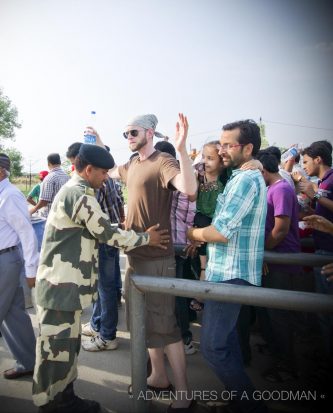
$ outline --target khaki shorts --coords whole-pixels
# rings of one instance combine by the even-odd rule
[[[175,313],[175,296],[161,293],[152,293],[150,292],[145,294],[146,306],[146,344],[148,348],[160,348],[170,344],[175,343],[181,340],[181,334],[177,324]],[[126,303],[127,325],[129,325],[129,307],[128,302],[129,282],[129,278],[132,274],[152,276],[162,276],[175,278],[176,274],[175,265],[175,260],[174,256],[150,261],[134,258],[128,256],[125,280],[125,297]]]

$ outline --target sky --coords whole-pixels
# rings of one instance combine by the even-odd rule
[[[172,137],[179,112],[185,113],[190,121],[188,148],[200,148],[206,141],[219,138],[223,124],[246,118],[264,121],[268,143],[286,147],[299,141],[307,145],[313,141],[322,139],[333,140],[333,14],[328,1],[318,0],[81,0],[0,0],[0,86],[17,108],[22,128],[16,131],[16,139],[8,145],[22,151],[25,169],[35,172],[46,168],[46,158],[49,153],[58,152],[64,157],[68,146],[75,141],[83,141],[84,127],[91,123],[90,111],[97,111],[94,123],[104,142],[109,146],[117,164],[125,163],[131,154],[122,133],[129,119],[137,114],[154,113],[158,118],[157,131]]]

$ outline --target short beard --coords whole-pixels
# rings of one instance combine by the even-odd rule
[[[133,147],[131,149],[132,152],[134,152],[138,151],[145,146],[148,142],[146,136],[146,132],[144,138]]]

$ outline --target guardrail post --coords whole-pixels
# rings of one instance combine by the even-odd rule
[[[133,411],[137,413],[146,413],[147,411],[146,393],[147,387],[147,378],[146,380],[147,370],[146,340],[145,329],[145,295],[136,288],[132,280],[130,279],[129,299],[130,309],[130,322],[131,344],[131,369],[132,387]]]

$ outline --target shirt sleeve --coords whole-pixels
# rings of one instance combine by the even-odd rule
[[[162,187],[166,189],[170,189],[170,182],[176,175],[180,173],[180,169],[177,160],[170,155],[166,154],[163,153],[164,157],[161,157],[161,162],[160,175],[161,179]]]
[[[25,272],[27,278],[32,278],[36,276],[39,257],[38,250],[37,241],[30,219],[30,217],[26,203],[24,198],[14,194],[6,200],[5,217],[7,222],[17,234],[21,242],[25,264]]]
[[[257,193],[257,190],[254,181],[244,173],[240,174],[232,183],[226,195],[222,193],[218,197],[218,202],[223,202],[223,206],[218,214],[214,218],[212,224],[228,241],[240,228],[242,224],[242,221],[251,209],[254,200]]]
[[[118,166],[118,171],[120,178],[120,179],[126,186],[127,181],[127,177],[128,171],[131,161],[129,161],[125,164],[120,166]]]
[[[272,196],[272,200],[274,207],[274,217],[281,216],[286,216],[290,217],[292,216],[293,208],[293,198],[287,188],[280,187],[278,191],[273,191]]]
[[[40,198],[38,199],[50,202],[52,201],[52,196],[54,193],[52,176],[50,175],[44,179],[43,184],[41,188]]]
[[[93,196],[83,195],[79,199],[74,206],[72,219],[75,223],[85,226],[94,238],[95,237],[100,243],[106,243],[111,246],[124,249],[126,252],[141,246],[148,245],[149,241],[149,234],[145,233],[137,233],[132,230],[126,231],[120,229],[116,226],[112,226],[109,217],[103,213],[97,201]]]
[[[28,197],[34,198],[38,198],[40,193],[40,184],[36,184],[28,194]]]

